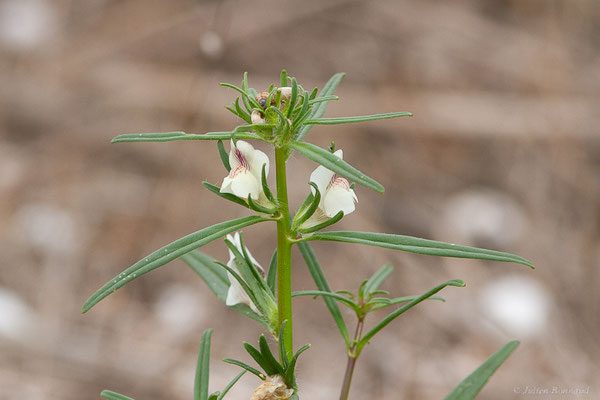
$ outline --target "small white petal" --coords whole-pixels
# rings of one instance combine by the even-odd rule
[[[335,216],[339,211],[343,211],[344,215],[348,215],[355,210],[355,195],[351,190],[341,185],[333,185],[327,192],[324,197],[323,202],[325,214],[329,217]]]
[[[310,177],[309,181],[315,183],[317,186],[321,195],[321,205],[322,203],[324,194],[326,193],[329,184],[331,180],[334,175],[334,172],[329,170],[323,166],[318,166],[313,172]],[[312,194],[315,194],[315,190],[311,187]]]
[[[245,170],[244,171],[236,175],[232,182],[231,187],[233,194],[246,200],[249,194],[253,200],[257,200],[259,198],[259,194],[262,187],[261,187],[256,179],[253,174],[249,173],[249,171]]]
[[[265,174],[268,178],[269,164],[269,159],[267,155],[263,152],[259,150],[254,150],[251,158],[249,158],[250,165],[250,169],[253,174],[258,182],[262,182],[262,169],[263,165],[266,165],[265,170]]]

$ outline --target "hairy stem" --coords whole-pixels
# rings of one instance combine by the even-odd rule
[[[277,197],[279,206],[280,218],[277,222],[277,296],[279,323],[280,325],[287,320],[284,336],[285,350],[289,360],[293,354],[292,329],[291,277],[291,242],[289,238],[290,222],[287,191],[286,170],[286,149],[282,147],[275,147],[276,169]]]
[[[340,396],[340,400],[346,400],[348,399],[350,387],[356,362],[359,354],[355,352],[356,348],[356,344],[362,335],[364,324],[364,320],[359,318],[357,325],[354,336],[353,341],[354,344],[348,349],[348,357],[346,369],[342,386],[342,390]]]

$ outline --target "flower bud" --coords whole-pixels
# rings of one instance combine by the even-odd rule
[[[262,91],[264,92],[260,92],[255,98],[255,99],[263,109],[266,109],[268,97],[269,97],[269,92],[268,92]],[[274,97],[271,101],[271,105],[275,105],[275,101]]]
[[[291,87],[280,87],[282,88],[278,88],[278,90],[281,94],[281,97],[282,101],[289,101],[290,97],[291,97],[292,89]]]
[[[281,375],[273,375],[267,377],[265,381],[255,390],[250,400],[286,400],[290,398],[294,390],[287,387],[285,384]]]
[[[265,122],[264,114],[258,110],[254,110],[251,115],[251,122],[254,124],[264,124]]]

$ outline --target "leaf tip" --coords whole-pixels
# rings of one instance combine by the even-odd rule
[[[448,285],[458,287],[465,287],[466,285],[467,284],[463,281],[459,279],[453,279],[455,280],[448,281]]]

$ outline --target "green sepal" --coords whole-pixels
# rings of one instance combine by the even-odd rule
[[[280,326],[278,343],[279,349],[279,353],[281,364],[285,370],[286,369],[287,369],[289,365],[289,361],[285,347],[285,328],[288,320],[284,320]]]
[[[229,161],[229,155],[225,149],[222,140],[217,141],[217,146],[220,158],[227,172],[230,172],[231,168]]]
[[[332,125],[354,123],[370,121],[393,118],[401,117],[406,116],[412,116],[413,114],[409,112],[391,112],[393,113],[376,114],[364,116],[341,117],[327,118],[315,118],[309,119],[304,122],[305,125]]]
[[[124,395],[108,390],[103,390],[100,395],[103,398],[109,400],[135,400],[132,398]]]
[[[202,335],[198,356],[195,378],[194,389],[194,400],[208,400],[209,367],[210,359],[211,338],[213,330],[211,329],[206,329]]]
[[[299,152],[306,157],[322,165],[326,168],[349,180],[354,181],[377,192],[382,193],[384,192],[384,187],[379,183],[366,175],[340,158],[334,155],[328,151],[320,147],[310,143],[304,142],[292,142],[287,146]]]
[[[239,116],[243,119],[249,124],[252,124],[251,115],[249,114],[240,107],[239,102],[239,97],[237,97],[234,104],[235,105],[235,109],[238,113]]]
[[[274,365],[270,363],[270,360],[265,360],[261,352],[253,346],[247,342],[243,342],[243,346],[248,353],[257,363],[265,372],[268,375],[274,375],[279,373],[279,369]]]
[[[256,216],[249,216],[220,223],[197,231],[179,239],[157,250],[131,266],[108,282],[88,299],[84,304],[81,311],[85,313],[96,304],[115,291],[129,282],[185,254],[232,232],[257,223],[271,220],[272,219]]]
[[[223,361],[229,364],[236,365],[253,374],[260,378],[260,379],[265,381],[266,377],[263,373],[256,369],[240,361],[234,359],[226,358],[227,359],[223,359]]]
[[[280,77],[280,87],[286,87],[287,85],[288,76],[287,78],[287,72],[284,68],[281,72]]]
[[[243,206],[247,208],[251,208],[248,203],[242,199],[230,193],[225,193],[221,192],[219,187],[211,184],[205,181],[201,184],[211,192],[222,198]]]
[[[298,232],[305,234],[316,232],[327,227],[336,223],[343,218],[344,214],[343,211],[339,211],[337,214],[325,221],[319,224],[317,224],[313,226],[305,228],[298,228]]]
[[[271,208],[266,207],[259,204],[254,200],[252,198],[250,194],[249,193],[247,200],[249,208],[257,212],[262,213],[269,215],[273,215],[274,214],[278,211],[276,207],[274,206]]]
[[[507,343],[482,364],[471,374],[460,383],[444,400],[471,400],[478,394],[489,379],[502,364],[512,353],[518,346],[519,342],[514,340]]]
[[[289,363],[289,365],[286,370],[283,376],[284,381],[289,388],[297,389],[296,381],[295,376],[295,368],[298,357],[306,350],[312,346],[310,344],[306,344],[299,349],[293,356]]]
[[[438,256],[477,259],[518,263],[533,268],[533,264],[529,261],[519,256],[513,254],[491,250],[453,244],[408,236],[382,233],[350,231],[318,232],[301,240],[309,240],[332,241],[364,244],[374,246],[404,251],[418,254]]]
[[[298,92],[298,87],[297,82],[295,78],[291,78],[291,96],[289,101],[287,105],[286,104],[287,110],[286,116],[288,120],[292,117],[292,113],[294,109],[297,100]]]
[[[320,202],[321,196],[320,192],[317,185],[313,182],[308,182],[315,190],[314,194],[311,193],[301,208],[294,218],[292,225],[292,231],[299,227],[314,214],[318,207]],[[305,208],[305,204],[309,203]]]
[[[275,197],[270,189],[268,185],[266,173],[266,164],[263,164],[261,171],[261,183],[265,196],[271,203],[276,204],[276,200]]]
[[[259,341],[259,348],[264,360],[277,370],[278,375],[284,373],[284,368],[274,356],[271,351],[264,334],[261,334]]]
[[[276,280],[277,270],[277,250],[275,250],[271,259],[269,268],[266,279],[267,284],[271,290],[272,293],[275,293]]]

